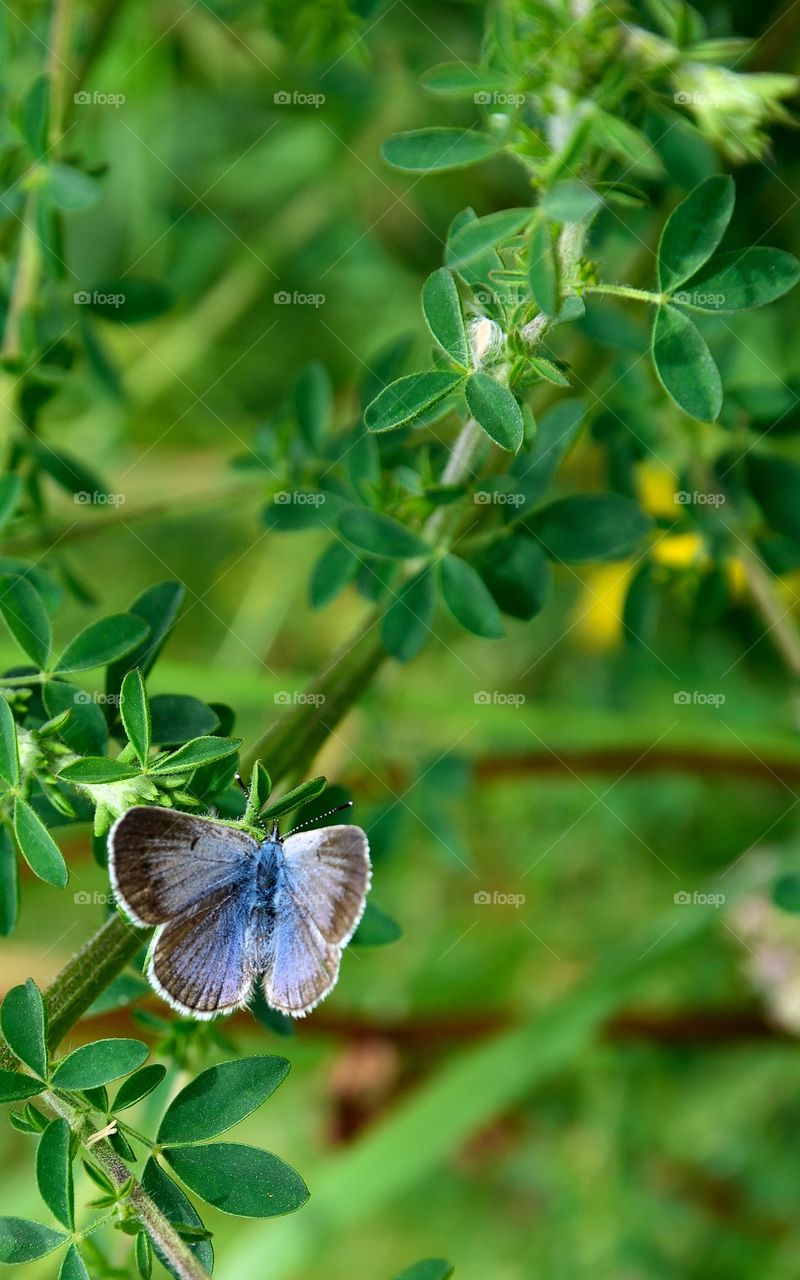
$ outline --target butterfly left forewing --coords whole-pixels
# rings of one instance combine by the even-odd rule
[[[258,844],[251,836],[213,820],[159,807],[137,806],[126,811],[112,828],[108,838],[109,873],[116,896],[128,914],[139,924],[150,925],[162,923],[184,914],[221,886],[246,881],[251,875]]]
[[[313,922],[325,942],[343,947],[350,940],[363,913],[371,879],[371,868],[367,836],[358,826],[336,825],[290,835],[283,842],[283,866],[287,891],[291,894],[299,910]]]

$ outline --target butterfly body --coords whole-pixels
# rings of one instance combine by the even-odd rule
[[[147,972],[154,988],[179,1011],[204,1019],[242,1007],[249,1000],[255,980],[261,979],[268,1004],[297,1018],[310,1011],[336,984],[342,949],[352,936],[363,912],[370,881],[369,849],[365,833],[355,826],[331,826],[280,838],[276,828],[261,842],[245,831],[214,820],[143,805],[126,811],[109,835],[109,872],[118,901],[138,924],[157,926]]]

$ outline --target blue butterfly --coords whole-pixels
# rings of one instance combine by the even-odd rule
[[[261,842],[245,832],[215,820],[157,807],[137,806],[123,813],[109,833],[109,874],[118,901],[137,925],[157,926],[148,964],[148,977],[155,990],[178,1011],[204,1020],[232,1012],[248,1003],[256,979],[260,977],[268,1005],[294,1017],[304,1016],[328,994],[337,981],[342,949],[350,940],[362,916],[372,875],[366,834],[357,826],[335,825],[281,837],[276,824]]]

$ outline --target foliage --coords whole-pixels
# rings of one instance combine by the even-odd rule
[[[741,315],[781,301],[800,279],[800,263],[770,239],[769,218],[748,222],[736,200],[748,191],[720,166],[767,163],[771,128],[787,124],[793,76],[739,70],[746,48],[679,0],[627,8],[509,0],[491,9],[470,53],[422,73],[430,107],[407,103],[387,125],[375,187],[397,182],[401,205],[424,178],[443,235],[413,263],[417,329],[410,339],[383,314],[374,322],[384,346],[368,365],[330,325],[328,348],[287,371],[276,359],[241,432],[201,395],[173,420],[201,407],[236,455],[223,483],[243,482],[261,506],[259,534],[296,566],[283,535],[322,537],[306,590],[314,611],[357,595],[371,610],[338,657],[317,653],[320,673],[267,729],[238,737],[239,708],[170,686],[169,638],[202,599],[177,574],[125,592],[124,607],[106,608],[103,575],[61,547],[101,518],[112,526],[125,497],[84,457],[92,414],[136,435],[151,398],[180,392],[181,375],[136,334],[171,317],[176,365],[189,341],[195,362],[214,361],[225,314],[248,315],[252,271],[227,262],[210,305],[201,292],[229,213],[241,245],[262,216],[262,189],[240,193],[230,172],[247,153],[239,115],[221,118],[220,135],[237,157],[228,168],[202,150],[209,117],[194,117],[186,171],[210,169],[233,204],[199,226],[171,192],[144,217],[181,253],[117,252],[113,221],[92,223],[109,190],[124,210],[129,180],[117,133],[79,116],[100,68],[113,68],[117,36],[105,10],[56,3],[7,25],[5,44],[14,58],[4,132],[2,411],[7,451],[0,486],[0,612],[12,651],[0,687],[0,933],[14,934],[26,874],[60,892],[69,884],[71,836],[92,829],[100,869],[113,821],[137,803],[208,814],[251,831],[278,818],[313,824],[341,797],[314,768],[315,755],[388,658],[407,665],[432,641],[497,640],[524,624],[559,626],[556,577],[612,567],[624,576],[622,623],[631,650],[660,651],[662,621],[679,613],[693,633],[711,638],[734,600],[734,562],[748,583],[747,615],[761,613],[793,678],[800,675],[800,650],[784,617],[781,575],[798,566],[800,470],[785,444],[797,430],[797,391],[748,335],[749,378],[738,376],[733,356]],[[147,937],[111,906],[102,928],[46,992],[29,978],[4,996],[0,1090],[15,1132],[35,1140],[36,1186],[56,1227],[10,1214],[0,1219],[0,1262],[30,1264],[59,1250],[61,1278],[119,1275],[106,1244],[128,1236],[125,1264],[147,1280],[155,1259],[176,1277],[208,1275],[214,1262],[210,1233],[190,1197],[236,1218],[274,1218],[300,1210],[309,1194],[301,1175],[271,1151],[219,1137],[255,1113],[288,1075],[286,1057],[239,1055],[223,1031],[138,1010]],[[702,930],[697,917],[672,933],[659,918],[641,945],[621,947],[584,989],[457,1059],[319,1184],[316,1229],[356,1225],[357,1211],[401,1193],[528,1089],[586,1048],[666,932],[670,952]],[[172,51],[189,112],[195,84],[237,83],[243,48],[262,68],[242,78],[244,100],[263,108],[260,74],[275,56],[313,76],[386,56],[365,8],[241,4],[186,12],[186,31],[159,31],[157,59]],[[461,864],[468,777],[432,761],[419,829],[433,830]],[[324,180],[338,198],[346,189],[317,134],[293,120],[287,149],[311,157],[298,182],[318,218]],[[354,941],[366,948],[395,943],[414,926],[415,894],[407,923],[371,902]],[[69,1049],[64,1038],[86,1015],[114,1008],[133,1016],[144,1039],[83,1034]],[[789,916],[797,911],[796,873],[769,871],[772,901]],[[685,534],[703,548],[689,567],[663,560],[661,543]],[[396,1280],[445,1280],[453,1265],[433,1256],[408,1266]],[[286,1020],[257,1000],[251,1011],[258,1034],[288,1035]],[[75,228],[104,227],[107,243],[95,261],[75,248]],[[654,464],[667,469],[669,506],[652,504],[643,478]],[[312,1229],[273,1254],[276,1276],[318,1238]],[[371,815],[387,846],[403,795]],[[244,1230],[236,1242],[248,1275],[263,1250]],[[97,1189],[76,1216],[74,1169]],[[212,540],[187,533],[193,569]],[[238,364],[260,340],[237,330]],[[279,608],[260,582],[258,616]],[[573,467],[576,448],[593,450],[594,466]],[[64,500],[80,510],[58,533]],[[299,195],[297,227],[315,227]],[[369,301],[392,292],[370,276]],[[251,774],[246,796],[236,782],[240,766]],[[135,1128],[123,1114],[145,1102]],[[141,369],[125,343],[142,343]]]

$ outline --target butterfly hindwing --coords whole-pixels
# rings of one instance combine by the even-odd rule
[[[251,836],[215,821],[164,808],[138,806],[127,810],[115,824],[109,835],[109,873],[117,897],[130,916],[142,925],[159,924],[181,916],[222,885],[248,881],[259,846]]]
[[[158,929],[148,968],[148,976],[155,987],[172,1005],[184,1013],[201,1018],[210,1018],[219,1013],[228,1013],[247,1002],[255,977],[247,957],[246,940],[251,898],[244,885],[231,884],[215,889],[193,910]]]
[[[311,920],[324,941],[344,946],[349,941],[363,913],[371,876],[371,869],[367,836],[358,826],[337,825],[290,835],[283,842],[283,867],[286,891],[291,895],[299,912]]]
[[[338,977],[341,950],[339,946],[327,943],[311,920],[289,896],[281,895],[273,928],[263,980],[265,998],[272,1007],[295,1017],[302,1016],[317,1004],[334,986]]]

